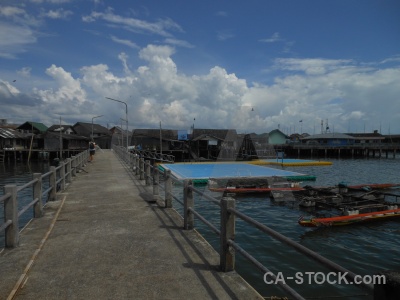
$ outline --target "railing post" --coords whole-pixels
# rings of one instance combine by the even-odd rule
[[[67,176],[66,180],[68,184],[69,183],[72,181],[71,166],[71,158],[67,158],[66,162],[67,166]]]
[[[194,214],[188,209],[190,208],[194,209],[194,203],[193,192],[190,188],[191,184],[192,186],[192,181],[190,180],[185,180],[184,183],[184,229],[188,230],[189,229],[193,229],[194,227]]]
[[[129,164],[132,171],[134,171],[134,158],[132,153],[130,151],[129,156]]]
[[[135,175],[139,175],[140,170],[139,163],[139,157],[136,153],[135,160]]]
[[[14,247],[18,246],[19,240],[19,225],[18,214],[17,191],[17,185],[5,185],[4,188],[4,193],[10,193],[11,197],[7,198],[4,203],[4,221],[12,220],[12,223],[5,230],[5,247]]]
[[[154,200],[157,200],[159,195],[159,170],[156,164],[154,164],[153,169],[153,192]]]
[[[61,162],[60,176],[61,180],[61,190],[64,190],[65,188],[65,181],[66,183],[65,176],[65,168],[66,164],[65,162]]]
[[[38,200],[34,205],[34,218],[38,218],[43,216],[42,194],[42,174],[40,173],[34,173],[32,178],[37,180],[33,186],[33,198]]]
[[[139,178],[140,180],[144,180],[144,158],[140,158],[139,163],[140,170],[139,175],[140,177]]]
[[[77,168],[76,161],[76,156],[72,156],[71,158],[72,168],[72,176],[74,176],[75,178],[76,174],[76,166]]]
[[[235,199],[228,197],[223,197],[221,200],[221,219],[220,252],[220,265],[221,271],[226,272],[233,271],[235,267],[235,252],[233,248],[228,245],[228,240],[234,240],[235,234],[235,215],[228,210],[235,208]]]
[[[171,171],[169,170],[165,170],[164,174],[165,178],[164,177],[165,187],[165,208],[171,208],[172,206],[172,182]]]
[[[151,167],[150,162],[151,161],[147,160],[145,162],[145,181],[146,185],[150,185],[151,184],[151,180],[150,176],[151,172]]]
[[[50,201],[54,201],[56,198],[56,191],[57,187],[56,180],[56,168],[53,166],[51,166],[50,169],[51,173],[49,177],[49,183],[52,188],[50,192],[49,202]]]

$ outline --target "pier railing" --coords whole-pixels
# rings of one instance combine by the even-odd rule
[[[156,153],[158,152],[145,150],[130,149],[129,151],[139,157],[144,157],[142,158],[158,161],[165,162],[169,162],[173,163],[175,159],[176,158],[172,155],[165,154],[161,153]]]
[[[195,187],[191,180],[180,181],[173,177],[170,170],[160,170],[156,164],[152,165],[150,161],[131,153],[127,153],[122,147],[114,147],[115,151],[129,166],[135,175],[137,175],[139,180],[145,180],[146,185],[153,185],[153,191],[154,201],[160,200],[164,200],[164,207],[172,208],[172,198],[183,207],[184,228],[189,230],[194,228],[194,223],[195,217],[209,227],[213,232],[219,236],[220,242],[220,271],[227,272],[235,269],[235,252],[239,253],[272,281],[277,283],[285,292],[295,299],[305,299],[300,295],[283,281],[277,280],[277,276],[244,249],[235,242],[235,227],[236,219],[239,218],[262,232],[292,248],[331,270],[341,274],[345,274],[345,278],[351,282],[356,283],[355,279],[359,276],[330,260],[259,222],[246,215],[235,208],[235,199],[230,197],[214,198]],[[194,193],[198,194],[220,208],[220,228],[218,228],[195,210],[194,199]],[[175,195],[174,196],[172,187],[174,182],[181,184],[183,183],[183,200]],[[370,292],[374,291],[374,285],[361,282],[357,285]],[[164,199],[160,198],[159,188],[164,189]],[[160,185],[160,172],[164,175],[163,185]]]
[[[33,218],[38,218],[43,216],[43,209],[47,202],[55,200],[57,191],[65,189],[67,183],[70,183],[75,175],[84,165],[88,158],[88,151],[84,151],[77,155],[60,162],[58,166],[51,166],[49,171],[45,174],[37,173],[33,173],[33,180],[21,186],[13,185],[8,185],[4,186],[4,193],[0,198],[0,206],[2,203],[4,210],[4,222],[0,226],[0,232],[5,232],[5,247],[14,247],[18,245],[19,241],[20,229],[19,222],[22,215],[30,209],[33,209]],[[18,205],[22,197],[18,194],[29,189],[32,190],[32,199],[19,210]]]

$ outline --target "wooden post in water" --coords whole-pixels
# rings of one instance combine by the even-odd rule
[[[6,222],[10,220],[12,222],[5,230],[5,247],[14,247],[18,246],[19,242],[19,225],[18,214],[17,191],[17,185],[5,185],[4,188],[4,194],[10,193],[12,195],[4,201],[4,221]]]
[[[231,248],[228,243],[228,240],[234,240],[235,234],[235,215],[228,210],[235,208],[235,199],[228,197],[223,197],[221,200],[221,224],[220,247],[220,265],[221,271],[226,272],[233,271],[235,268],[235,254],[234,249]]]
[[[190,180],[185,180],[184,183],[184,229],[188,230],[189,229],[193,229],[194,227],[194,215],[189,209],[189,208],[194,209],[194,203],[193,192],[190,188],[191,184],[192,186],[192,181]]]
[[[34,173],[33,175],[33,179],[37,180],[35,184],[33,186],[33,198],[38,200],[34,205],[34,218],[38,218],[43,216],[43,212],[42,195],[42,180],[41,173]]]

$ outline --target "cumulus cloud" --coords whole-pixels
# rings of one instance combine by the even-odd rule
[[[58,67],[53,65],[46,70],[46,74],[52,77],[58,85],[58,89],[54,90],[53,89],[43,90],[37,90],[37,94],[40,96],[43,101],[50,104],[63,105],[69,106],[72,105],[79,105],[86,101],[86,93],[84,89],[82,89],[79,79],[74,79],[71,73],[65,71],[62,67]]]
[[[195,120],[195,128],[234,128],[241,132],[268,132],[279,127],[288,134],[300,131],[299,120],[303,120],[302,125],[303,132],[318,133],[321,120],[328,120],[331,128],[338,132],[356,131],[379,129],[379,124],[386,133],[390,122],[392,134],[400,120],[398,96],[400,92],[398,81],[400,77],[400,68],[395,66],[384,68],[365,67],[356,62],[348,60],[308,59],[277,59],[273,68],[284,72],[270,84],[250,83],[219,66],[215,66],[206,73],[188,76],[180,72],[173,58],[176,50],[170,46],[149,45],[138,52],[141,64],[130,68],[130,56],[124,52],[119,54],[120,72],[114,72],[105,64],[91,65],[82,67],[79,75],[73,75],[63,67],[52,65],[45,72],[54,81],[55,87],[47,89],[35,90],[33,94],[38,100],[37,104],[40,110],[54,115],[55,111],[74,120],[74,114],[89,121],[93,115],[104,115],[106,119],[117,124],[119,119],[125,116],[125,106],[104,98],[109,97],[127,102],[129,112],[130,128],[156,128],[161,120],[164,128],[189,129]],[[0,91],[10,99],[10,95],[17,93],[10,84],[3,83]]]

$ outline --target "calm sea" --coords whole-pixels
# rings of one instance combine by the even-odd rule
[[[274,203],[266,195],[256,195],[236,198],[236,208],[258,221],[353,272],[362,275],[373,275],[382,270],[400,270],[400,220],[349,226],[319,229],[305,228],[298,225],[297,221],[300,215],[306,215],[305,211],[300,211],[296,205]],[[373,299],[363,290],[347,284],[316,284],[324,279],[320,277],[309,279],[304,272],[321,272],[326,275],[331,272],[310,259],[239,220],[237,224],[235,241],[271,271],[282,276],[286,283],[307,299],[326,299],[330,297],[344,299]],[[373,183],[400,183],[400,159],[385,159],[330,160],[334,165],[313,167],[287,167],[283,169],[316,176],[316,182],[304,182],[303,185],[329,186],[344,182],[350,184]],[[45,173],[49,167],[47,163],[34,163],[29,167],[21,165],[0,165],[0,196],[3,192],[2,186],[14,183],[20,185],[32,179],[32,174],[36,172]],[[264,275],[257,269],[237,254],[236,269],[262,296],[285,296],[284,292],[278,288],[264,282]],[[219,227],[219,213],[217,207],[205,199],[195,195],[195,208]],[[219,251],[219,239],[215,234],[199,221],[195,221],[197,230]],[[287,277],[295,277],[297,271],[304,275],[302,285]],[[175,185],[174,192],[182,195],[182,186]],[[174,203],[178,211],[182,212],[180,204]],[[31,213],[27,212],[26,220],[31,217]],[[393,191],[400,194],[400,189]],[[331,280],[338,279],[331,276]]]
[[[304,211],[300,211],[296,205],[276,203],[266,196],[256,196],[236,197],[236,208],[269,227],[322,255],[336,263],[357,274],[363,275],[373,275],[383,270],[393,270],[400,271],[400,220],[396,220],[360,225],[315,229],[302,227],[297,224],[298,218],[302,215],[308,215]],[[304,297],[311,299],[328,299],[328,297],[343,299],[373,299],[365,290],[344,284],[316,284],[324,282],[323,276],[327,276],[331,271],[285,245],[277,241],[239,219],[237,223],[235,241],[271,271],[285,279],[285,282]],[[316,176],[317,180],[313,182],[304,182],[303,185],[330,186],[343,182],[350,184],[375,183],[400,183],[400,159],[325,160],[333,162],[332,166],[304,167],[287,167],[283,169]],[[264,282],[263,274],[251,264],[237,254],[236,269],[263,297],[276,296],[286,296],[280,289]],[[213,223],[219,226],[219,213],[215,206],[205,199],[199,197],[195,199],[196,210],[213,219]],[[219,238],[200,221],[196,221],[195,226],[217,251],[219,250]],[[305,272],[322,272],[319,277],[309,279]],[[303,276],[303,283],[295,278],[297,271]],[[391,191],[400,195],[400,189],[396,189]],[[340,278],[330,277],[330,282]]]

